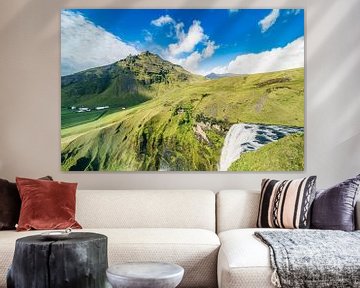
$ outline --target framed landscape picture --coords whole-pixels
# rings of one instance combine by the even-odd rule
[[[304,11],[300,9],[159,9],[66,9],[61,12],[61,166],[63,171],[295,171],[304,170]]]

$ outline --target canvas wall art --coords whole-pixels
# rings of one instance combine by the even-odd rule
[[[63,171],[298,171],[304,169],[304,11],[300,9],[175,9],[171,10],[139,9],[66,9],[61,12],[61,166]]]

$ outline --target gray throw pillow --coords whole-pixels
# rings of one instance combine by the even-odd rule
[[[317,191],[312,207],[311,222],[311,228],[318,229],[336,230],[353,231],[355,228],[355,205],[360,183],[360,174],[354,178],[348,179],[334,186],[327,189]]]

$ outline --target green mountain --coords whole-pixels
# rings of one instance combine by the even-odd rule
[[[146,101],[152,98],[161,92],[165,87],[173,85],[174,83],[195,81],[201,79],[202,77],[194,75],[184,69],[180,66],[164,60],[157,55],[149,52],[144,52],[138,55],[131,56],[107,66],[98,67],[66,76],[61,77],[61,99],[62,107],[76,106],[95,107],[100,106],[123,107],[130,107]]]
[[[179,66],[163,60],[155,55],[147,52],[137,56],[132,56],[108,66],[96,68],[62,78],[63,105],[73,105],[77,103],[92,105],[111,105],[111,101],[128,108],[114,110],[109,113],[102,113],[91,116],[92,112],[82,113],[74,113],[68,109],[62,113],[62,123],[79,114],[82,118],[73,118],[71,125],[64,126],[61,131],[62,169],[66,171],[82,171],[86,170],[105,171],[173,170],[182,171],[206,171],[217,170],[221,152],[226,134],[233,123],[257,123],[304,127],[304,68],[274,72],[223,78],[211,80],[191,74]],[[280,151],[292,141],[278,141]],[[291,170],[291,166],[284,169]]]

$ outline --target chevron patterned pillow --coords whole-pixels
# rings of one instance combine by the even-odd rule
[[[310,222],[310,207],[315,195],[316,176],[312,176],[301,179],[287,180],[282,181],[269,179],[263,179],[261,186],[261,195],[257,223],[257,227],[268,228],[285,228],[289,229],[302,228],[309,228]]]

